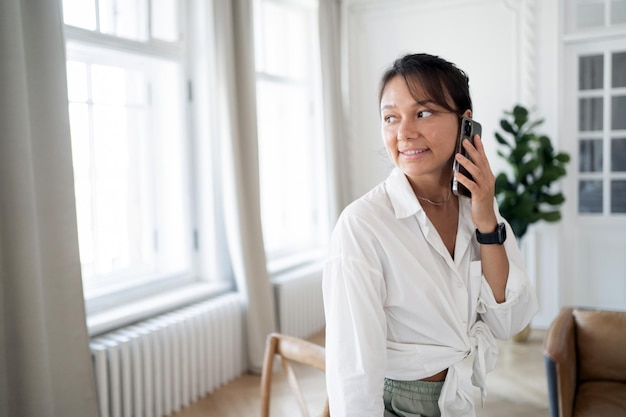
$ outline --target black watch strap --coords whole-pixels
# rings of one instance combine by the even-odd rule
[[[478,229],[476,229],[476,238],[479,244],[498,244],[502,245],[506,239],[506,228],[504,223],[499,223],[497,226],[495,231],[491,233],[480,233]]]

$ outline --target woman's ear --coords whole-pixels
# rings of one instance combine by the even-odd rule
[[[472,118],[472,110],[470,109],[466,109],[462,116],[464,117],[471,118]]]

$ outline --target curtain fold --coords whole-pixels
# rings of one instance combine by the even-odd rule
[[[318,18],[320,42],[320,55],[322,78],[322,93],[328,166],[328,185],[330,192],[331,212],[330,222],[334,223],[345,206],[351,201],[348,193],[349,189],[349,176],[350,172],[345,148],[347,140],[343,129],[344,123],[342,98],[341,45],[341,5],[340,0],[319,0]]]
[[[85,316],[78,248],[66,82],[64,42],[60,1],[55,0],[3,0],[0,4],[0,146],[0,312],[0,415],[27,417],[89,417],[98,415],[96,393]]]
[[[214,5],[216,50],[217,108],[223,172],[222,177],[227,238],[238,290],[243,296],[246,306],[246,318],[248,362],[250,372],[261,373],[266,335],[276,329],[276,321],[272,288],[266,265],[261,219],[257,134],[255,59],[254,50],[252,0],[215,0]]]

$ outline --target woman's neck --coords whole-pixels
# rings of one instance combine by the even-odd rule
[[[450,201],[452,193],[451,190],[451,180],[443,180],[439,178],[430,182],[424,178],[420,178],[420,182],[415,179],[408,178],[410,184],[414,193],[419,200],[436,206],[441,206]]]

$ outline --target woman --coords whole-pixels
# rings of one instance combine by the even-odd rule
[[[401,57],[382,76],[379,93],[382,133],[386,149],[395,167],[386,180],[346,208],[338,220],[331,240],[330,255],[324,270],[323,286],[326,320],[327,386],[332,417],[431,416],[475,416],[472,384],[480,388],[485,399],[485,374],[494,367],[497,353],[494,337],[505,339],[523,329],[537,310],[536,298],[526,275],[517,244],[509,225],[500,215],[494,196],[495,180],[479,136],[462,144],[470,160],[455,152],[461,116],[472,117],[472,106],[467,75],[453,64],[433,55],[417,54]],[[467,169],[473,179],[456,173],[457,180],[471,191],[471,198],[458,197],[451,192],[454,158]],[[462,359],[472,354],[473,373]]]

